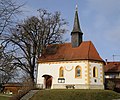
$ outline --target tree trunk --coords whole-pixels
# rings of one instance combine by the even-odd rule
[[[34,71],[31,71],[30,76],[30,82],[31,82],[30,86],[33,87],[34,87]]]

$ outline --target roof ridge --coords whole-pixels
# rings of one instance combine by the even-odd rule
[[[71,42],[65,42],[63,43],[49,44],[48,46],[55,45],[62,45],[67,44],[71,44]],[[88,41],[82,41],[83,43],[86,42],[92,42],[90,40]]]

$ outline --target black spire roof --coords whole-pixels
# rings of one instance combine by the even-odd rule
[[[72,33],[77,32],[78,32],[82,33],[79,22],[78,13],[78,8],[76,4],[76,9],[75,13],[74,24],[73,28]]]

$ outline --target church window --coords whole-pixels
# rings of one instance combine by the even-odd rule
[[[64,77],[64,68],[62,67],[60,67],[59,72],[59,77]]]
[[[81,67],[79,66],[78,65],[75,69],[75,75],[76,79],[77,77],[81,77]]]
[[[94,81],[95,82],[97,82],[96,78]]]
[[[95,66],[93,69],[93,77],[98,77],[98,70]]]

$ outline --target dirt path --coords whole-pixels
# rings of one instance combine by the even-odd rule
[[[11,95],[0,94],[0,96],[11,97],[13,96]]]
[[[39,91],[40,90],[32,90],[30,91],[24,96],[19,100],[29,100],[33,95]]]

